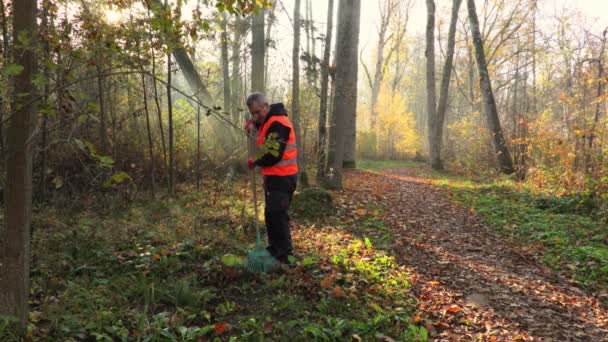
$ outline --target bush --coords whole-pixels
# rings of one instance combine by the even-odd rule
[[[291,212],[294,216],[304,218],[311,218],[329,216],[334,215],[336,212],[333,202],[332,196],[330,192],[319,188],[309,188],[295,194],[291,206]]]

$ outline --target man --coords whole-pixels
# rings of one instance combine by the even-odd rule
[[[289,263],[289,257],[292,253],[292,244],[289,220],[288,209],[297,184],[297,177],[298,173],[296,139],[294,128],[282,103],[269,105],[267,99],[263,94],[256,92],[248,96],[246,103],[252,118],[247,122],[245,129],[249,135],[254,125],[258,130],[258,134],[256,142],[260,152],[257,156],[250,157],[248,164],[249,169],[259,166],[263,175],[265,196],[265,219],[269,244],[267,248],[270,254],[282,263]]]

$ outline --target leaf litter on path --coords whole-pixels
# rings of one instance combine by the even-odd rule
[[[455,341],[470,340],[496,341],[501,340],[608,341],[608,310],[598,299],[573,286],[561,275],[553,271],[538,261],[539,256],[535,249],[511,241],[495,233],[481,222],[472,211],[451,202],[445,190],[433,186],[430,180],[417,177],[406,168],[391,170],[385,174],[356,171],[349,171],[345,178],[345,191],[335,193],[338,207],[355,208],[354,215],[364,215],[363,208],[373,202],[378,202],[385,208],[384,221],[393,231],[392,253],[398,256],[397,262],[409,272],[413,291],[418,299],[418,312],[413,320],[426,326],[434,339]]]

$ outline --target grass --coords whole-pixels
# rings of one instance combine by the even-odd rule
[[[426,340],[426,329],[412,323],[414,301],[409,293],[408,276],[381,245],[391,238],[377,216],[366,215],[345,224],[338,215],[302,217],[301,233],[294,240],[299,256],[298,267],[271,274],[255,275],[243,271],[242,259],[255,243],[252,228],[253,212],[245,185],[238,181],[230,187],[206,184],[200,192],[187,187],[177,200],[167,199],[140,201],[127,206],[114,206],[114,210],[84,210],[67,212],[50,207],[35,213],[34,222],[31,313],[25,336],[30,340],[167,341],[259,341],[263,340],[332,341],[349,339],[355,334],[364,340],[380,340],[385,336],[407,341]],[[10,334],[0,319],[0,340],[18,340],[17,336]]]
[[[424,163],[400,162],[374,162],[366,161],[358,163],[360,168],[377,171],[392,167],[404,167],[421,177],[432,179],[433,183],[446,189],[453,200],[463,206],[474,210],[484,221],[498,232],[509,236],[525,244],[540,245],[543,250],[544,261],[554,269],[563,271],[590,291],[606,291],[608,287],[608,225],[593,216],[593,204],[588,198],[573,196],[555,196],[548,193],[535,193],[526,188],[525,184],[515,182],[511,179],[499,177],[485,181],[478,181],[446,172],[431,171]]]

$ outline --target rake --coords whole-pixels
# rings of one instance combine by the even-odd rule
[[[258,215],[257,196],[255,176],[255,170],[251,169],[251,177],[253,194],[254,214],[255,215],[254,222],[256,233],[256,246],[254,250],[248,253],[247,258],[247,271],[254,273],[263,273],[272,271],[278,268],[279,264],[277,260],[272,256],[264,246],[260,233],[258,221]]]

